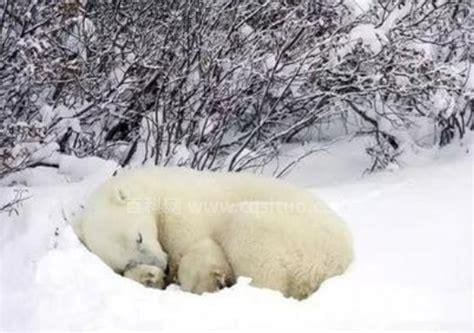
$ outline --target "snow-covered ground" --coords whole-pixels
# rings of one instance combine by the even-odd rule
[[[30,198],[24,202],[18,213],[0,214],[0,267],[1,271],[0,330],[127,330],[206,331],[210,330],[245,331],[252,329],[286,331],[357,330],[362,331],[383,329],[425,331],[439,330],[468,331],[472,326],[472,216],[472,181],[473,163],[471,154],[465,152],[468,148],[424,153],[419,156],[408,158],[400,170],[361,177],[361,173],[367,164],[362,155],[354,150],[354,143],[337,146],[329,153],[323,153],[306,160],[287,178],[292,182],[312,188],[346,219],[354,235],[356,259],[347,274],[326,281],[318,292],[305,301],[285,299],[276,292],[249,287],[247,279],[240,279],[237,285],[218,293],[198,296],[182,292],[174,285],[163,291],[148,289],[113,273],[109,268],[80,244],[70,226],[90,190],[114,170],[115,164],[94,159],[79,160],[70,158],[59,159],[60,169],[37,168],[0,181],[0,205],[13,196],[23,182],[30,185],[24,195]],[[4,185],[18,183],[15,187]]]

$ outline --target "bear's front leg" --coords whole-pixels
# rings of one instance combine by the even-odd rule
[[[123,275],[128,278],[138,282],[142,284],[147,287],[162,289],[165,287],[165,273],[159,267],[148,265],[141,264],[125,271]]]
[[[235,282],[233,271],[227,260],[225,255],[220,246],[211,239],[207,238],[200,241],[191,247],[181,259],[178,268],[178,282],[182,290],[198,294],[206,292],[214,292],[226,287],[233,285]]]

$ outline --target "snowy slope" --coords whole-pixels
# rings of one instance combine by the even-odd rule
[[[63,160],[59,172],[41,168],[1,181],[33,184],[19,215],[0,215],[0,262],[1,276],[0,329],[85,330],[100,329],[181,331],[191,329],[195,331],[216,330],[245,331],[249,328],[314,332],[319,329],[376,330],[380,329],[465,331],[472,326],[472,179],[473,163],[471,154],[453,154],[446,152],[414,161],[396,172],[360,177],[361,170],[350,165],[362,165],[359,160],[351,162],[351,154],[347,154],[344,161],[337,160],[346,166],[337,168],[335,155],[320,156],[303,164],[289,179],[300,184],[319,185],[317,193],[345,218],[354,233],[356,260],[347,274],[327,281],[316,294],[302,302],[284,298],[276,292],[249,287],[247,279],[241,279],[236,286],[218,293],[200,296],[185,293],[172,286],[165,291],[148,289],[117,275],[80,244],[69,225],[89,191],[115,169],[115,164],[88,160],[78,161]],[[0,204],[14,195],[14,187],[1,187]],[[341,175],[335,178],[328,170]]]

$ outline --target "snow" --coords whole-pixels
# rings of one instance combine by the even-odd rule
[[[245,23],[240,26],[239,31],[242,35],[244,38],[248,38],[250,35],[254,33],[254,29],[249,25]]]
[[[353,42],[361,40],[363,44],[370,48],[371,52],[378,53],[382,50],[383,45],[386,41],[386,38],[380,33],[380,29],[375,28],[374,24],[359,24],[350,31],[349,36],[349,41]]]
[[[246,331],[250,329],[286,331],[347,330],[425,330],[469,331],[472,324],[472,178],[473,164],[470,146],[447,150],[422,152],[418,155],[407,155],[404,165],[399,171],[360,176],[367,164],[357,149],[363,149],[363,142],[354,141],[335,146],[333,150],[316,155],[303,162],[288,178],[290,182],[310,187],[346,219],[354,235],[356,260],[346,274],[326,281],[317,293],[302,302],[282,297],[277,292],[250,287],[248,279],[243,278],[233,287],[214,294],[199,296],[186,293],[173,286],[164,291],[149,289],[115,274],[99,259],[80,244],[71,227],[90,191],[115,170],[116,164],[95,158],[89,159],[58,158],[59,169],[36,168],[17,176],[16,183],[28,184],[28,200],[24,201],[17,214],[0,214],[0,271],[1,275],[0,328],[7,330],[99,330],[208,331]],[[4,179],[0,188],[0,206],[14,195],[19,185],[12,186]],[[50,178],[39,182],[37,177]]]
[[[372,5],[373,0],[345,0],[345,4],[351,9],[352,13],[356,16],[366,13],[370,8]]]
[[[349,33],[349,45],[340,50],[338,54],[342,56],[349,52],[355,43],[356,42],[361,41],[363,45],[367,46],[373,53],[378,53],[382,50],[383,46],[389,42],[388,37],[391,30],[398,24],[398,20],[405,16],[409,13],[412,6],[409,1],[407,3],[396,6],[384,20],[381,26],[377,27],[373,24],[362,23],[355,26]],[[371,5],[372,1],[363,1],[347,1],[349,6],[355,14],[361,14],[368,11]],[[412,47],[429,51],[429,44],[418,44],[412,43]]]

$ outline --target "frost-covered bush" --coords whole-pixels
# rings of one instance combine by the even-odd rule
[[[353,1],[263,1],[255,0],[233,1],[138,1],[75,1],[6,1],[0,8],[0,94],[2,130],[0,137],[2,156],[0,173],[37,164],[54,151],[82,156],[94,155],[117,160],[122,164],[179,164],[201,169],[220,169],[238,170],[260,168],[279,155],[282,143],[332,138],[342,135],[370,135],[375,143],[366,150],[374,159],[373,170],[390,165],[407,145],[447,144],[472,129],[473,101],[471,71],[472,18],[469,1],[368,1],[365,7],[354,7]],[[41,134],[26,138],[5,129],[26,125]]]
[[[378,1],[367,13],[359,18],[363,23],[352,30],[350,35],[358,38],[359,44],[350,51],[368,52],[365,59],[357,63],[357,69],[352,76],[366,78],[369,84],[360,88],[361,93],[348,104],[357,114],[363,112],[377,136],[377,147],[370,148],[369,152],[380,151],[379,155],[388,154],[390,160],[398,154],[402,147],[408,144],[425,145],[446,145],[455,138],[463,138],[467,130],[472,130],[473,101],[472,58],[470,47],[472,43],[473,19],[470,1]],[[372,168],[384,167],[384,163],[375,162]]]

